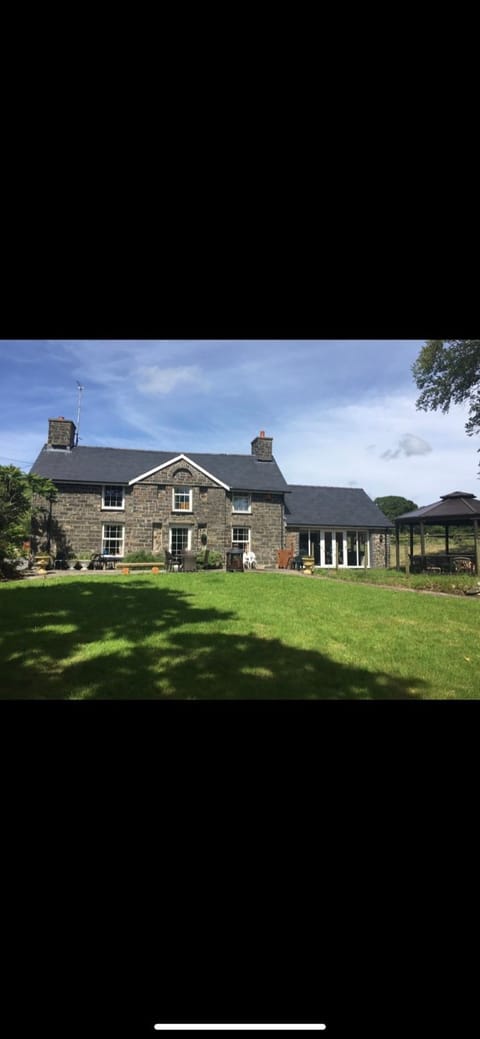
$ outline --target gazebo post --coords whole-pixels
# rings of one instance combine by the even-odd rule
[[[399,523],[396,523],[396,569],[400,571],[400,527]]]
[[[478,519],[474,518],[473,522],[474,532],[475,561],[476,567],[476,572],[478,577],[480,570],[480,554],[478,532]]]
[[[445,543],[446,553],[448,556],[449,552],[449,526],[447,522],[445,525]]]
[[[423,521],[421,521],[420,523],[420,527],[421,549],[421,554],[423,558],[425,555],[425,529]]]
[[[410,524],[409,532],[410,534],[410,558],[414,557],[413,556],[413,524]]]

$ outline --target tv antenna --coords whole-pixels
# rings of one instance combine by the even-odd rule
[[[80,417],[81,407],[81,396],[84,388],[77,380],[78,396],[77,419],[76,425],[76,429],[75,446],[78,446],[79,436]]]

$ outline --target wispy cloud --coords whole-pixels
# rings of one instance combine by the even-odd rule
[[[166,395],[177,389],[181,384],[187,384],[200,390],[205,391],[210,385],[198,366],[170,367],[165,368],[158,365],[143,366],[137,370],[135,384],[138,391],[149,395]]]
[[[406,434],[399,439],[398,446],[395,450],[388,449],[379,456],[383,459],[396,459],[403,455],[407,457],[415,455],[424,455],[432,451],[431,445],[421,437],[415,436],[410,434]]]

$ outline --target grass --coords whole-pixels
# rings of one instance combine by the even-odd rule
[[[427,573],[415,574],[395,570],[375,569],[340,569],[316,570],[314,575],[336,580],[401,588],[407,588],[419,591],[431,591],[444,593],[450,595],[463,595],[466,590],[478,588],[478,579],[476,575],[460,574],[431,574]]]
[[[273,699],[277,698],[350,699],[479,698],[480,652],[478,640],[479,600],[406,594],[368,584],[264,573],[111,574],[90,573],[0,584],[0,653],[1,697],[8,699]]]

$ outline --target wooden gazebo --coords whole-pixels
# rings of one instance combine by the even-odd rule
[[[472,558],[477,575],[480,573],[480,551],[478,531],[480,515],[480,502],[473,493],[455,491],[449,494],[441,496],[440,501],[401,515],[395,519],[396,533],[396,567],[400,570],[400,529],[408,526],[410,533],[410,559],[413,559],[413,542],[414,528],[419,526],[421,547],[420,558],[426,561],[425,544],[425,527],[436,525],[445,526],[445,558],[448,565],[457,553],[451,553],[449,543],[449,526],[456,526],[473,527],[474,552]]]

